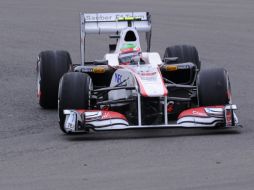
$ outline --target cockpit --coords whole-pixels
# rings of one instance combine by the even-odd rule
[[[142,53],[138,51],[139,52],[135,51],[134,52],[120,53],[118,58],[119,64],[120,65],[140,65],[145,64],[145,62],[142,58]]]

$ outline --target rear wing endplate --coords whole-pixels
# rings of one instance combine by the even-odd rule
[[[133,27],[139,32],[145,32],[146,34],[147,47],[147,51],[150,51],[151,43],[151,17],[149,13],[150,12],[121,12],[117,13],[80,13],[80,31],[81,41],[80,45],[81,53],[81,64],[83,65],[85,62],[85,39],[87,34],[117,34],[127,27]]]

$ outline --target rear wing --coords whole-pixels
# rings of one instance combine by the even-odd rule
[[[150,51],[151,43],[151,15],[147,12],[121,12],[117,13],[80,13],[80,42],[81,64],[85,64],[85,39],[88,34],[117,34],[127,27],[133,27],[139,32],[145,32],[146,34],[147,49],[148,53]]]

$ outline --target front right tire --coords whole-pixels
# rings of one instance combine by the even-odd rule
[[[92,80],[90,76],[88,74],[76,72],[71,72],[67,73],[61,78],[59,86],[58,99],[58,108],[59,120],[60,128],[65,134],[66,132],[64,128],[65,117],[64,113],[63,113],[65,109],[85,109],[85,110],[89,109],[90,105],[90,98],[91,91],[93,87]]]

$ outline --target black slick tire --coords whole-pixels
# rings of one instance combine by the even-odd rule
[[[61,78],[59,86],[58,99],[58,111],[60,128],[65,134],[66,132],[64,128],[65,116],[63,112],[66,109],[89,109],[90,99],[90,91],[92,88],[92,80],[90,76],[88,74],[75,72],[71,72],[67,73]]]
[[[215,68],[211,69],[203,70],[199,73],[197,81],[198,94],[198,98],[199,106],[208,106],[225,105],[231,103],[231,91],[230,82],[229,80],[228,73],[225,69],[221,68]]]
[[[178,58],[175,63],[182,63],[191,62],[197,66],[197,69],[200,69],[201,67],[201,61],[200,63],[198,52],[195,46],[185,45],[177,45],[175,46],[171,46],[166,48],[164,55],[164,58],[176,57]]]
[[[37,95],[39,103],[40,106],[46,109],[58,108],[57,107],[58,89],[60,78],[67,72],[71,70],[72,70],[72,63],[69,52],[64,51],[44,51],[39,54],[37,62]]]

